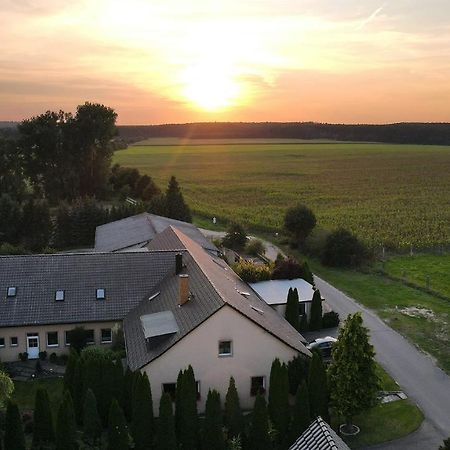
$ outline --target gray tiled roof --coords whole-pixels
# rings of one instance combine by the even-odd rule
[[[109,252],[121,250],[134,246],[143,246],[153,239],[160,233],[170,226],[175,226],[205,249],[217,251],[217,248],[192,224],[176,220],[147,213],[140,214],[102,225],[96,228],[95,243],[95,250],[102,252]]]
[[[345,443],[335,432],[321,417],[317,417],[317,418],[297,440],[290,448],[289,450],[350,450],[348,446]]]
[[[146,253],[106,253],[5,256],[0,257],[0,327],[37,324],[68,323],[95,321],[122,320],[129,311],[140,303],[143,298],[154,290],[168,272],[174,268],[175,255],[168,252]],[[105,288],[106,300],[95,300],[96,288]],[[65,290],[65,301],[55,302],[55,290]],[[6,298],[8,286],[17,286],[17,297]]]
[[[128,363],[132,369],[138,369],[159,356],[223,306],[228,305],[239,312],[294,349],[305,354],[310,354],[301,342],[303,339],[294,328],[263,301],[239,278],[223,260],[208,253],[191,239],[174,227],[170,227],[158,236],[155,243],[158,248],[165,242],[172,244],[171,250],[183,251],[183,261],[185,265],[185,271],[189,276],[189,288],[194,298],[180,308],[177,304],[178,292],[178,277],[172,272],[153,293],[161,292],[152,301],[144,301],[124,319],[124,329],[127,345]],[[179,332],[149,344],[145,341],[139,318],[143,315],[166,310],[172,311],[179,327]],[[239,292],[247,292],[245,296]]]

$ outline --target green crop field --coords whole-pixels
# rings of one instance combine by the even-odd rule
[[[350,229],[370,244],[405,247],[411,244],[422,247],[450,242],[450,147],[352,143],[271,143],[265,142],[236,144],[225,141],[200,146],[196,140],[190,145],[162,145],[160,140],[154,145],[135,145],[115,153],[114,162],[136,168],[152,177],[163,187],[172,173],[180,181],[186,198],[195,214],[210,218],[215,216],[221,221],[234,219],[255,230],[273,230],[281,228],[286,208],[298,202],[305,203],[315,211],[320,226],[331,229],[342,226]]]
[[[388,274],[416,284],[422,287],[427,287],[449,298],[450,298],[450,253],[445,253],[441,254],[416,254],[412,256],[397,256],[391,257],[384,263],[384,269]]]

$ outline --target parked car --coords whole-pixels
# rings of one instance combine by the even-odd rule
[[[310,350],[319,350],[323,357],[326,358],[330,357],[332,348],[335,342],[337,342],[337,339],[330,336],[329,336],[322,338],[318,338],[308,344],[307,347]]]

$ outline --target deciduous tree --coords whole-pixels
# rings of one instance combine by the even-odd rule
[[[286,212],[284,220],[284,225],[287,231],[291,233],[297,245],[302,245],[307,236],[311,233],[316,224],[316,218],[312,210],[304,205],[299,204],[299,205],[289,208]]]

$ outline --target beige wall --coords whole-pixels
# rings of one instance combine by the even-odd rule
[[[231,375],[235,378],[241,404],[244,409],[253,408],[254,398],[250,396],[251,376],[265,376],[267,391],[272,361],[277,357],[286,362],[296,356],[297,352],[228,306],[225,306],[205,322],[161,356],[142,369],[147,372],[151,382],[155,414],[158,414],[159,401],[162,394],[162,384],[176,382],[178,372],[191,364],[194,370],[196,380],[200,381],[201,400],[197,404],[201,413],[204,409],[208,388],[213,388],[219,391],[223,403]],[[219,340],[232,340],[233,348],[233,355],[228,357],[218,357],[218,344]]]
[[[48,355],[54,352],[58,355],[69,352],[70,346],[65,346],[65,332],[70,330],[77,326],[82,326],[87,330],[94,329],[95,344],[108,346],[110,344],[101,344],[101,329],[106,328],[117,329],[120,324],[117,322],[97,322],[95,323],[82,323],[58,325],[43,325],[37,326],[15,327],[0,328],[0,337],[5,338],[5,346],[0,348],[0,360],[4,362],[14,361],[18,360],[18,354],[27,351],[27,333],[37,333],[39,336],[39,351],[47,351]],[[58,340],[59,344],[56,348],[47,346],[47,332],[52,332],[54,331],[58,332]],[[14,347],[10,345],[10,337],[18,337],[18,346]]]

